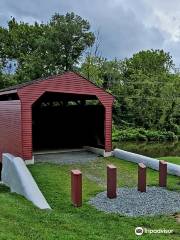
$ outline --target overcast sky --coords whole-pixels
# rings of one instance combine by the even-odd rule
[[[130,57],[134,53],[144,49],[163,49],[172,55],[177,67],[180,67],[180,54],[179,50],[180,46],[180,0],[99,0],[15,0],[0,0],[0,25],[5,26],[8,19],[12,16],[19,20],[31,23],[35,21],[48,21],[55,12],[62,14],[73,11],[90,22],[93,31],[100,30],[101,47],[100,49],[101,55],[110,59],[116,57],[121,59],[125,57]]]

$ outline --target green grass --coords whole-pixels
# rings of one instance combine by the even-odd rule
[[[165,161],[173,163],[178,164],[180,165],[180,157],[162,157],[158,159],[166,160]]]
[[[31,239],[36,240],[49,240],[53,239],[68,240],[74,239],[79,240],[93,240],[120,239],[124,240],[143,239],[180,239],[180,225],[173,216],[141,217],[135,218],[129,217],[125,217],[115,214],[108,214],[98,211],[86,203],[90,198],[99,192],[105,190],[106,176],[106,164],[111,163],[116,165],[118,169],[118,186],[136,186],[137,178],[137,165],[124,161],[113,158],[102,158],[97,161],[82,165],[69,165],[37,164],[29,167],[29,168],[49,203],[53,209],[52,211],[40,210],[33,206],[29,201],[18,195],[9,193],[9,189],[0,185],[0,240],[27,240]],[[78,168],[82,170],[83,174],[83,207],[79,208],[75,208],[71,205],[70,196],[70,169]],[[140,226],[152,229],[157,229],[161,228],[170,229],[174,229],[174,234],[157,234],[159,235],[147,234],[139,237],[134,234],[134,228]],[[180,191],[180,178],[168,175],[168,189],[173,190]],[[158,172],[148,169],[148,185],[157,185],[158,181]],[[171,161],[178,163],[179,159],[170,158]]]

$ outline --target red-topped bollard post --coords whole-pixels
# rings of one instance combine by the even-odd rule
[[[75,207],[79,207],[82,206],[82,175],[81,171],[77,170],[71,170],[71,197],[72,203]]]
[[[167,164],[164,160],[160,160],[159,163],[159,186],[162,187],[166,187],[167,185]]]
[[[111,198],[116,198],[117,196],[116,190],[117,186],[117,169],[114,165],[110,164],[111,165],[107,165],[107,197],[113,199]]]
[[[143,163],[139,163],[138,166],[138,191],[142,192],[146,192],[146,167]]]

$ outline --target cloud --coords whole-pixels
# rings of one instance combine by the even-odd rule
[[[56,12],[63,14],[73,11],[77,14],[88,20],[91,24],[93,31],[100,30],[100,36],[101,40],[100,51],[103,56],[109,58],[117,57],[118,58],[130,57],[133,53],[144,49],[159,48],[170,52],[173,56],[176,64],[180,66],[180,58],[177,53],[178,53],[180,38],[180,1],[178,0],[171,1],[167,0],[160,1],[154,0],[140,0],[136,1],[132,0],[63,0],[53,0],[49,1],[41,0],[26,0],[22,1],[4,0],[0,0],[0,25],[4,26],[10,17],[13,16],[18,20],[20,20],[32,23],[35,21],[48,21],[52,15]]]
[[[115,5],[110,7],[109,11],[107,10],[105,15],[104,12],[96,12],[95,16],[93,19],[93,25],[96,25],[100,29],[102,41],[101,44],[101,51],[105,56],[110,58],[117,57],[122,58],[131,56],[133,53],[138,51],[142,49],[156,48],[162,45],[158,43],[164,43],[164,38],[161,32],[158,28],[151,26],[145,26],[143,23],[142,18],[139,18],[138,13],[131,7],[128,8],[123,2],[122,0],[122,4]],[[144,8],[141,8],[142,13]],[[99,25],[95,24],[98,23]]]

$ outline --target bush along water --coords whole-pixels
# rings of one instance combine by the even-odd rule
[[[174,132],[170,131],[165,131],[151,130],[147,130],[143,128],[130,128],[120,129],[115,126],[113,126],[112,135],[112,139],[114,142],[123,141],[174,141],[178,140],[178,137]]]

